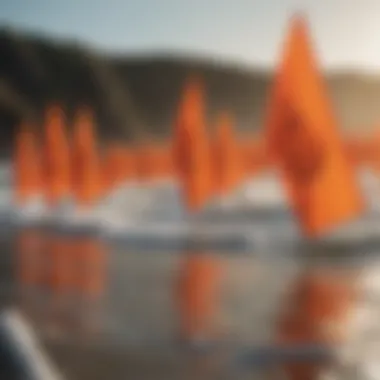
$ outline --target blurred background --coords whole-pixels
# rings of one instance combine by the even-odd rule
[[[66,108],[69,117],[74,109],[81,105],[89,105],[95,111],[99,130],[103,138],[119,136],[128,139],[132,138],[136,129],[144,130],[155,138],[164,138],[170,133],[180,91],[185,77],[191,72],[198,72],[205,81],[208,103],[206,107],[211,120],[216,110],[227,109],[236,116],[238,130],[259,130],[261,126],[267,90],[272,74],[272,70],[281,53],[281,45],[290,15],[295,11],[302,10],[308,17],[321,64],[327,77],[329,91],[343,128],[367,130],[374,128],[379,118],[379,70],[380,66],[379,36],[376,32],[380,8],[380,3],[368,0],[360,2],[350,1],[233,0],[187,1],[182,0],[100,1],[52,1],[36,0],[32,2],[17,0],[1,2],[0,9],[0,99],[1,153],[9,153],[10,140],[16,126],[22,117],[39,121],[46,106],[57,101]]]

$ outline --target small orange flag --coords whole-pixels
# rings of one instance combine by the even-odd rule
[[[58,107],[50,107],[47,112],[45,126],[45,150],[44,163],[45,169],[47,190],[46,193],[49,203],[53,205],[70,195],[71,189],[70,156],[68,141],[65,128],[64,115],[62,110]]]
[[[88,207],[94,205],[98,200],[103,190],[101,185],[100,161],[96,143],[96,139],[92,115],[88,110],[82,110],[77,116],[74,130],[73,143],[73,160],[72,164],[73,176],[73,183],[75,198],[80,207]]]
[[[294,210],[298,217],[304,233],[310,237],[320,235],[333,227],[358,216],[363,210],[363,201],[351,167],[344,150],[323,84],[310,49],[305,21],[298,16],[293,21],[282,64],[277,74],[271,100],[266,128],[269,152],[281,168]]]
[[[31,198],[39,195],[43,192],[42,183],[42,175],[40,155],[35,131],[29,126],[23,123],[16,134],[15,148],[14,167],[14,193],[15,199],[18,204],[22,205],[29,201]]]
[[[189,210],[194,211],[200,209],[207,202],[210,197],[210,159],[209,144],[205,127],[203,104],[203,88],[200,82],[191,79],[186,85],[179,111],[174,133],[174,161],[184,195],[185,202]]]

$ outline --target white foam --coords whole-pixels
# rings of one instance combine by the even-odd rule
[[[24,222],[28,222],[39,221],[44,218],[48,216],[48,210],[41,196],[37,196],[30,200],[25,206],[19,207],[14,205],[12,209],[13,216],[16,221]]]
[[[117,231],[128,230],[137,225],[144,226],[150,221],[160,224],[166,223],[175,231],[179,229],[174,226],[185,221],[187,213],[182,204],[178,187],[172,181],[160,181],[149,185],[130,182],[116,189],[110,194],[93,210],[86,212],[78,212],[73,203],[65,210],[61,209],[47,212],[41,201],[33,202],[24,209],[13,208],[14,213],[19,220],[38,221],[46,215],[74,226],[93,221],[109,232],[113,230]],[[206,215],[210,211],[217,209],[225,210],[223,224],[233,228],[228,221],[228,210],[240,210],[245,211],[248,207],[254,211],[264,208],[277,209],[284,209],[287,203],[285,195],[278,177],[273,173],[268,173],[248,182],[230,196],[215,201],[202,211],[202,215]],[[341,226],[326,236],[326,240],[338,240],[351,241],[379,236],[380,229],[380,213],[379,218],[363,219]],[[258,221],[251,222],[247,220],[246,225],[251,225],[252,229],[246,233],[259,238],[263,240],[274,240],[278,234],[286,238],[297,239],[297,234],[294,234],[294,226],[285,221],[277,228],[276,232],[271,231],[272,236],[267,239],[267,232],[259,233],[254,231],[261,231],[259,227],[271,228]],[[360,180],[372,195],[375,200],[380,198],[373,186],[379,183],[369,171],[359,174]],[[0,205],[10,208],[11,192],[9,188],[5,189],[0,188]],[[201,217],[197,223],[202,224]],[[204,224],[204,228],[210,228]]]
[[[241,200],[252,205],[267,206],[281,206],[287,203],[286,196],[281,183],[277,177],[272,173],[268,173],[263,175],[248,182],[241,190]]]

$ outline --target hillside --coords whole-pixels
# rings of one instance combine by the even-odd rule
[[[57,101],[65,106],[70,121],[73,110],[82,105],[88,105],[95,110],[100,134],[104,139],[116,137],[131,139],[138,137],[142,132],[159,137],[167,135],[170,130],[181,88],[187,75],[192,72],[198,73],[206,83],[208,115],[210,123],[220,110],[230,110],[234,115],[240,130],[252,130],[261,126],[268,85],[271,79],[270,73],[245,69],[230,65],[223,65],[207,60],[194,60],[168,55],[145,57],[114,57],[106,56],[75,43],[60,42],[3,29],[0,33],[0,115],[1,152],[5,152],[11,140],[16,125],[23,118],[33,120],[36,124],[40,124],[44,106]],[[328,86],[339,119],[345,128],[371,128],[380,118],[380,79],[352,73],[337,73],[328,75]]]

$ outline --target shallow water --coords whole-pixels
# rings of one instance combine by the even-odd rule
[[[292,288],[292,284],[298,276],[311,267],[324,267],[337,272],[348,269],[359,273],[363,268],[379,266],[380,277],[380,262],[376,253],[352,261],[353,254],[346,256],[342,252],[333,258],[322,254],[319,258],[300,251],[285,250],[276,255],[265,252],[200,252],[131,251],[105,244],[98,240],[93,240],[94,249],[100,249],[105,256],[107,264],[102,283],[104,294],[90,299],[75,283],[60,293],[49,281],[49,269],[45,268],[42,279],[34,285],[25,284],[17,274],[21,264],[19,255],[22,249],[28,251],[28,244],[20,245],[20,241],[26,237],[37,240],[46,261],[56,250],[56,255],[73,255],[83,242],[91,240],[90,236],[62,237],[53,236],[55,242],[53,248],[48,244],[53,235],[36,229],[25,229],[12,234],[8,233],[1,239],[1,276],[3,285],[2,303],[16,306],[27,316],[63,372],[69,375],[69,379],[104,379],[112,373],[112,378],[123,378],[133,370],[135,375],[145,379],[168,378],[178,379],[184,376],[184,368],[193,367],[194,355],[182,351],[178,338],[179,308],[177,290],[185,256],[211,257],[216,266],[221,266],[223,273],[220,283],[221,295],[218,305],[218,316],[215,323],[223,333],[219,342],[227,343],[233,353],[234,348],[271,344],[275,337],[276,324],[279,312],[285,307],[286,295]],[[233,360],[232,352],[227,359],[219,360],[216,373]],[[229,378],[237,378],[235,373]]]
[[[190,224],[200,229],[212,225],[232,226],[243,235],[249,237],[251,243],[243,250],[202,249],[198,246],[191,250],[176,246],[169,248],[154,241],[146,251],[143,245],[119,244],[92,235],[80,234],[59,234],[36,227],[17,229],[4,225],[0,237],[1,304],[17,307],[28,317],[48,351],[68,379],[88,379],[131,378],[152,379],[223,378],[240,379],[256,371],[251,367],[240,373],[234,366],[234,353],[238,347],[272,344],[275,338],[279,313],[286,305],[286,294],[291,292],[293,282],[308,269],[317,267],[340,272],[348,270],[358,277],[367,268],[380,269],[380,244],[378,231],[380,222],[376,207],[355,226],[338,239],[311,244],[301,240],[291,215],[281,203],[262,202],[249,207],[245,200],[239,205],[225,209],[215,208],[206,211]],[[190,256],[210,259],[222,272],[215,324],[219,344],[225,343],[230,349],[214,355],[194,355],[183,348],[179,341],[179,317],[178,282],[184,270],[183,261]],[[101,255],[106,264],[98,276],[98,285],[104,293],[91,298],[78,284],[79,275],[63,287],[53,286],[52,275],[54,271],[47,263],[58,259],[71,266],[71,272],[78,273],[78,254],[89,249],[89,255]],[[179,212],[169,209],[176,203],[165,192],[140,215],[139,223],[177,225]],[[20,269],[31,268],[28,260],[31,256],[37,261],[38,280],[26,281],[25,275],[20,277]],[[372,201],[376,204],[377,193],[371,188]],[[262,379],[263,373],[258,370],[257,377]],[[149,240],[146,235],[142,240]]]

